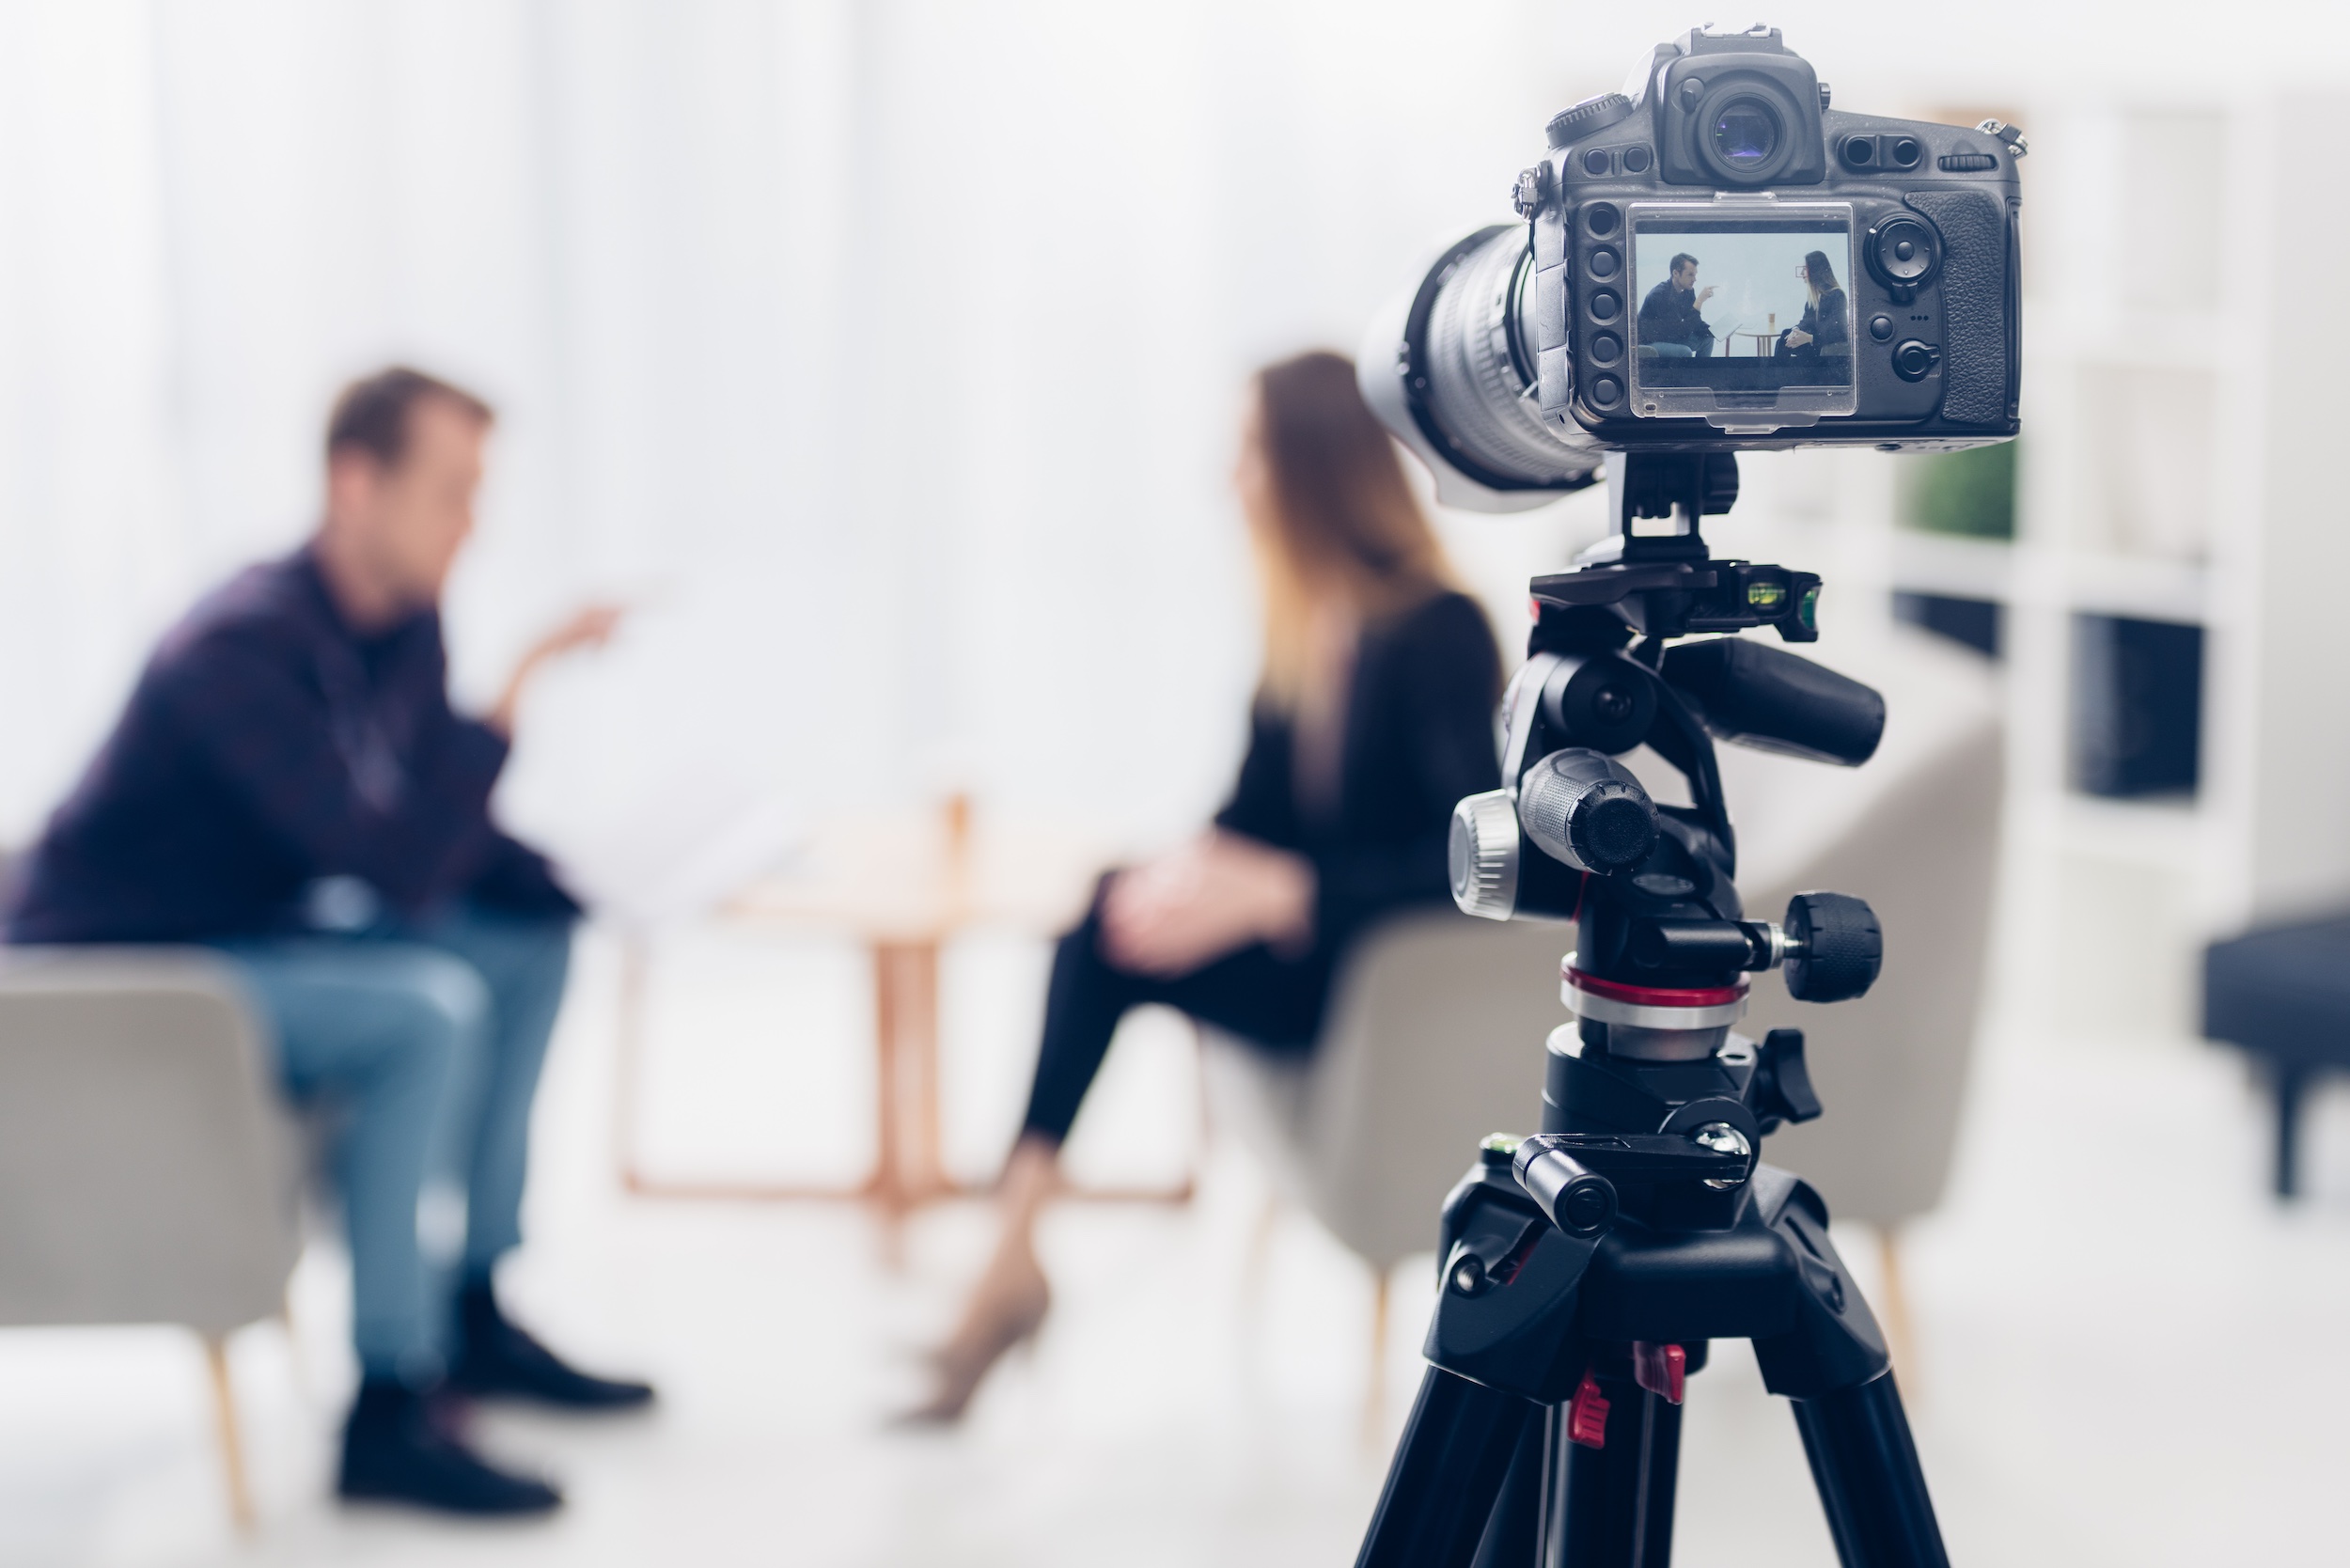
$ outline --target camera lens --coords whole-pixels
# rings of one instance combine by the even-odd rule
[[[1755,97],[1744,97],[1732,100],[1716,114],[1711,133],[1714,148],[1729,168],[1741,172],[1758,169],[1778,152],[1783,133],[1779,114],[1774,106]]]

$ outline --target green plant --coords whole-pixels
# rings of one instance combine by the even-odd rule
[[[1901,520],[1904,525],[1920,530],[1977,538],[2013,539],[2015,529],[2016,444],[2013,441],[1957,452],[1924,455],[1908,459],[1901,488]]]

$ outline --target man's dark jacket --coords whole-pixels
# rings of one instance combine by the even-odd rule
[[[113,732],[22,869],[7,915],[7,937],[15,942],[150,942],[261,934],[301,927],[306,892],[321,878],[358,878],[395,912],[416,913],[457,896],[525,913],[577,912],[539,855],[495,829],[488,800],[509,752],[498,734],[449,709],[440,618],[427,610],[388,630],[363,637],[343,620],[308,550],[243,572],[199,603],[159,644]]]
[[[1680,289],[1668,278],[1656,284],[1645,297],[1637,318],[1641,344],[1680,343],[1696,350],[1713,339],[1714,334],[1696,306],[1696,289]]]

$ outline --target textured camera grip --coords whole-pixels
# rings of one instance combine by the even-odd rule
[[[1987,190],[1918,191],[1905,197],[1909,206],[1926,215],[1941,232],[1946,252],[1940,274],[1945,322],[1943,417],[1955,422],[1989,424],[2005,420],[2008,401],[2008,290],[2005,277],[2008,257],[2005,214],[1999,198]]]

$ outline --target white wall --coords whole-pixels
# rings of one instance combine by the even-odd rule
[[[920,0],[60,0],[0,9],[0,843],[28,837],[101,734],[151,635],[205,583],[302,535],[315,503],[317,426],[337,382],[397,354],[477,384],[506,411],[483,528],[450,605],[461,690],[483,693],[532,631],[583,593],[641,595],[646,608],[621,648],[551,682],[533,710],[505,807],[517,824],[581,855],[666,811],[716,817],[763,793],[807,804],[968,784],[993,804],[1073,809],[1127,837],[1169,832],[1211,804],[1231,763],[1254,653],[1243,547],[1224,483],[1239,384],[1250,365],[1308,343],[1352,346],[1369,311],[1440,241],[1495,216],[1550,112],[1620,80],[1632,55],[1686,22],[1673,7],[1577,8],[1543,0],[1239,0],[1179,7]],[[1850,107],[2018,100],[2076,71],[2163,79],[2269,71],[2258,25],[2201,40],[2107,5],[1912,24],[1857,0],[1812,0],[1778,16]],[[1465,562],[1497,602],[1584,525],[1572,516],[1457,528]],[[2324,6],[2264,12],[2301,36],[2287,71],[2339,71]]]

